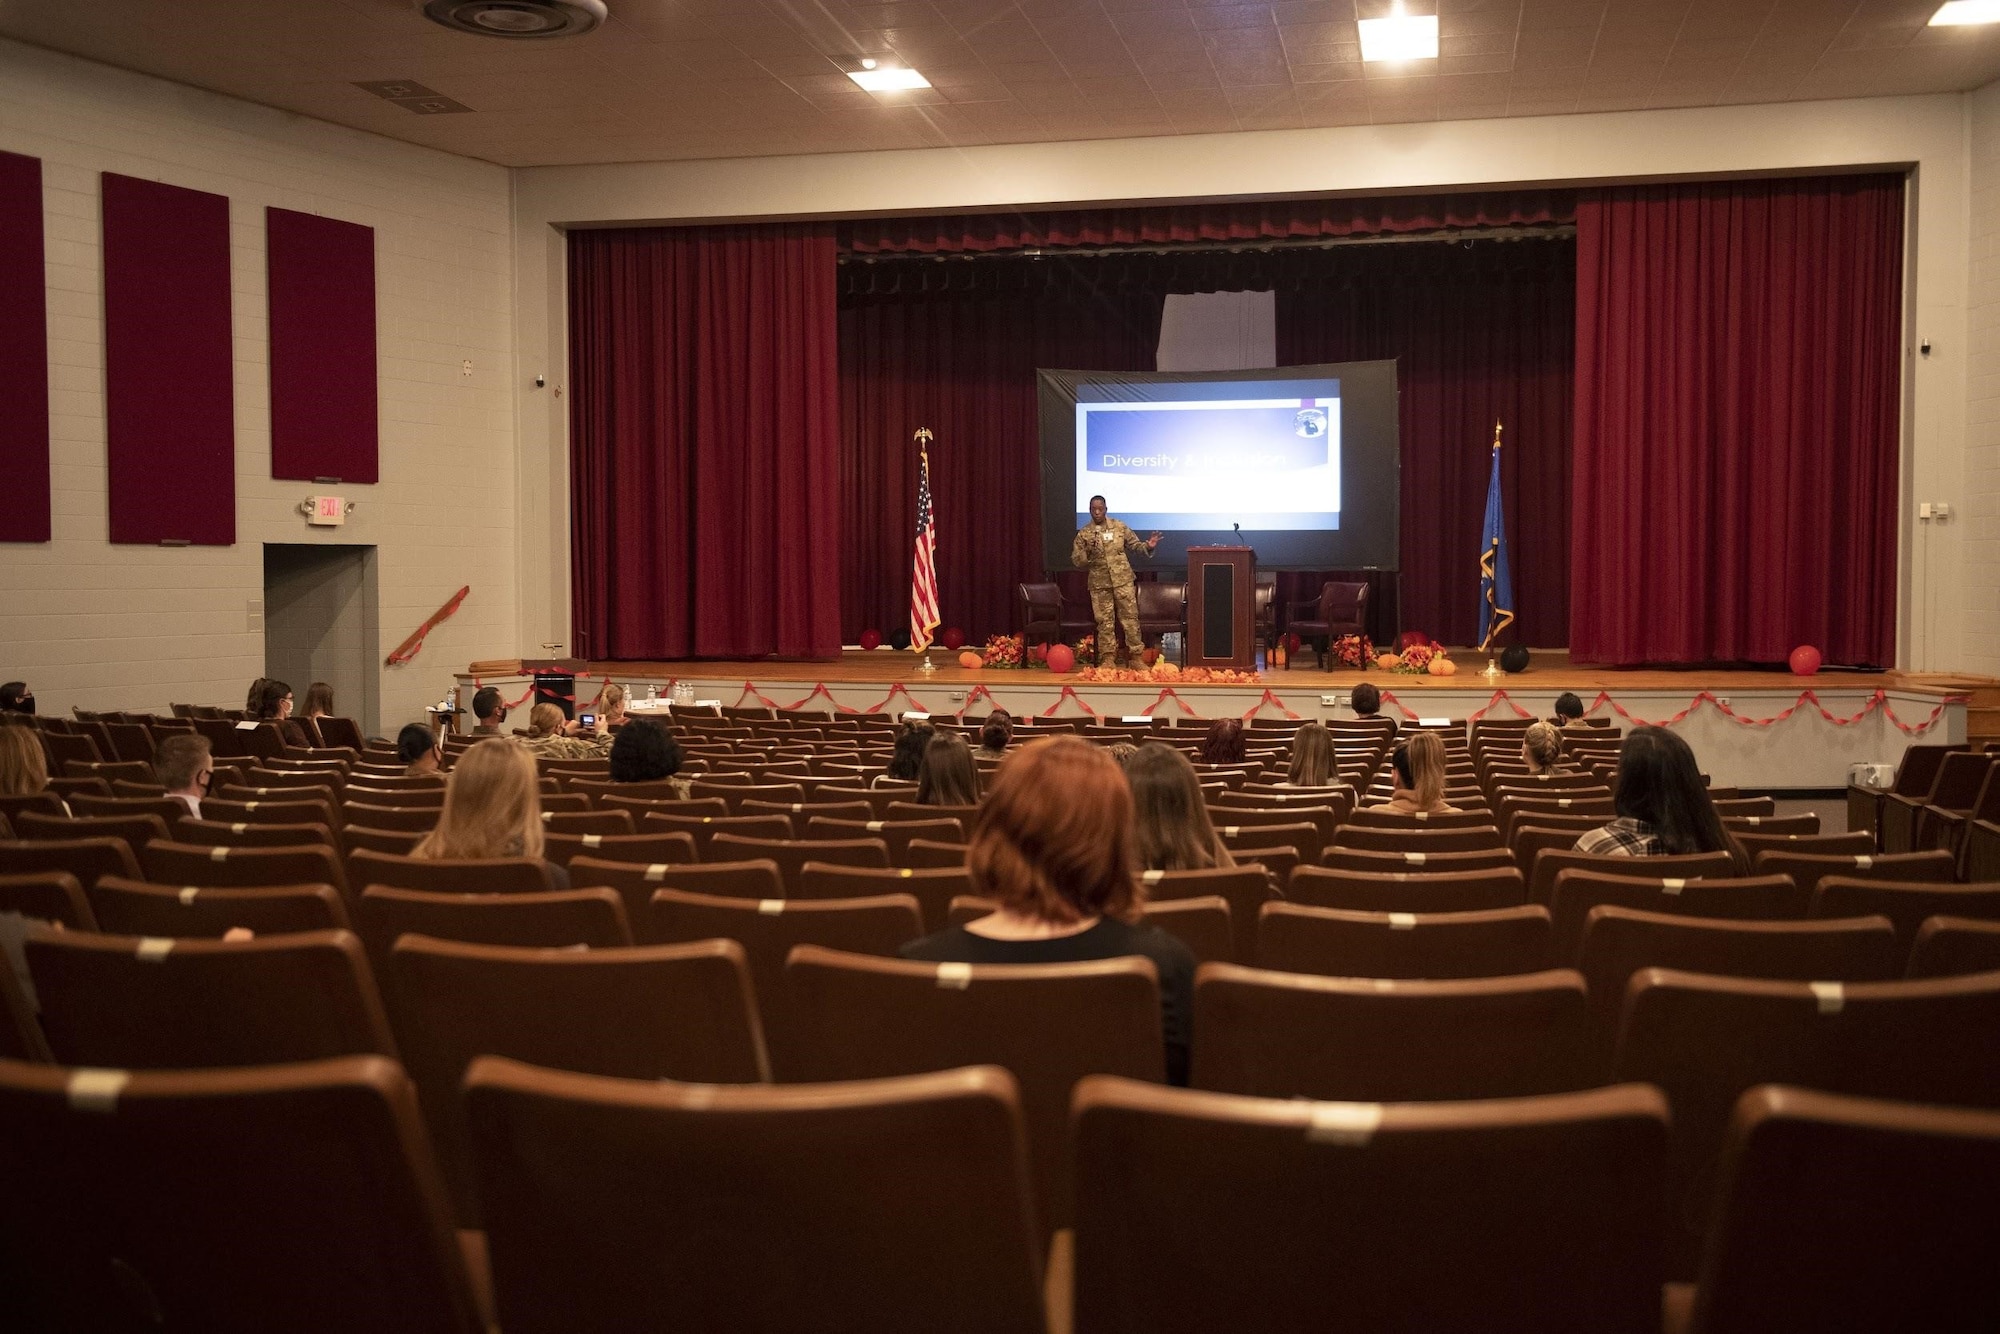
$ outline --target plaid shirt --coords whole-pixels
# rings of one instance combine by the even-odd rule
[[[1658,856],[1666,853],[1652,825],[1632,818],[1622,817],[1582,835],[1573,847],[1576,852],[1595,855],[1638,856]]]

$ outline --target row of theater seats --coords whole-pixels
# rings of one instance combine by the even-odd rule
[[[1953,853],[1961,880],[2000,879],[2000,761],[2000,754],[1971,752],[1966,745],[1922,744],[1909,746],[1888,791],[1852,785],[1847,790],[1849,830],[1872,834],[1883,851],[1893,853],[1938,849]]]

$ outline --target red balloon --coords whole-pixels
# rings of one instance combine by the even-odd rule
[[[1051,671],[1060,674],[1069,672],[1075,666],[1075,653],[1068,645],[1057,644],[1049,648],[1047,656],[1047,665]]]
[[[1414,645],[1426,645],[1430,643],[1428,636],[1423,631],[1412,630],[1403,632],[1397,640],[1397,648],[1399,652]]]
[[[878,630],[868,629],[861,634],[858,641],[861,648],[865,650],[873,650],[879,647],[884,639]]]
[[[1789,656],[1789,665],[1793,675],[1808,676],[1817,673],[1822,664],[1822,653],[1815,647],[1808,645],[1801,645],[1793,650]]]
[[[963,631],[956,627],[949,627],[943,633],[939,641],[947,651],[956,651],[964,645],[965,639]]]

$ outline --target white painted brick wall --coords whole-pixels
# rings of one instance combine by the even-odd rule
[[[2000,82],[1971,94],[1971,167],[1967,417],[1964,477],[1963,547],[1965,567],[1965,670],[2000,675]]]
[[[0,148],[42,158],[48,281],[54,541],[43,545],[0,544],[0,679],[28,679],[44,710],[162,708],[172,701],[236,704],[263,669],[263,629],[246,607],[263,597],[263,542],[377,545],[383,655],[465,583],[473,593],[407,668],[381,668],[382,725],[390,732],[440,697],[469,660],[513,652],[517,636],[509,175],[505,170],[0,39]],[[107,543],[98,172],[107,170],[227,195],[231,202],[238,538],[234,547],[170,549]],[[340,487],[359,509],[340,530],[310,530],[293,508],[314,486],[270,479],[264,213],[268,204],[371,225],[376,234],[381,470],[379,485]]]

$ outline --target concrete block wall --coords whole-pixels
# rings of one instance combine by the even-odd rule
[[[0,148],[42,159],[49,322],[54,540],[47,544],[0,544],[0,680],[28,679],[43,709],[164,709],[171,701],[240,705],[248,681],[264,673],[263,543],[345,543],[377,547],[380,637],[384,655],[464,584],[473,591],[459,612],[433,632],[414,664],[379,671],[380,724],[390,732],[442,696],[469,660],[518,652],[510,179],[506,170],[0,39]],[[223,194],[230,198],[235,352],[237,539],[235,546],[170,549],[107,543],[99,173],[106,170]],[[358,508],[343,528],[309,529],[295,506],[320,487],[270,478],[264,208],[269,204],[370,225],[376,232],[381,483],[338,487]]]
[[[1964,610],[1966,621],[1964,670],[2000,676],[2000,82],[1970,95],[1970,254],[1967,308],[1967,423],[1964,455],[1962,537],[1966,567]]]

